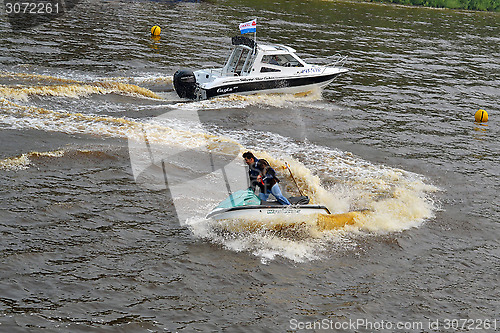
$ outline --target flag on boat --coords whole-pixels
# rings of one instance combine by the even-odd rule
[[[240,24],[239,27],[241,34],[256,32],[256,27],[257,23],[255,18],[254,20],[243,23]]]

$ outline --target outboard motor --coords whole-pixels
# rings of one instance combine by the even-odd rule
[[[177,93],[179,97],[184,98],[195,99],[196,97],[195,93],[196,87],[196,78],[192,70],[178,70],[173,77],[173,82],[174,88]]]

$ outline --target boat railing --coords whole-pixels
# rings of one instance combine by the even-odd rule
[[[218,73],[221,75],[219,76],[225,77],[229,77],[240,76],[239,74],[235,72],[226,71],[222,71]]]
[[[203,69],[211,74],[219,74],[219,76],[222,72],[222,69],[220,68],[205,68],[207,69]]]
[[[227,72],[224,68],[204,68],[203,70],[211,74],[214,74],[221,77],[234,76],[239,76],[238,73],[231,72]]]
[[[348,57],[349,56],[344,56],[338,53],[337,53],[334,55],[327,58],[334,58],[333,61],[326,65],[328,67],[340,67],[340,68],[344,67],[346,61]]]

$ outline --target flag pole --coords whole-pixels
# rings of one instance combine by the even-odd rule
[[[255,29],[254,36],[254,47],[253,54],[255,54],[257,46],[257,37],[256,39],[257,24]],[[255,22],[257,23],[257,18],[255,18]]]

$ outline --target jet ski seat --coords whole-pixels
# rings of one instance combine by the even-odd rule
[[[304,205],[309,204],[310,200],[308,196],[299,196],[297,197],[292,197],[288,198],[288,199],[292,205]]]
[[[305,205],[309,204],[310,200],[309,197],[305,196],[299,196],[297,197],[289,197],[288,199],[292,205]],[[281,206],[281,204],[276,201],[266,201],[262,200],[261,203],[261,205],[266,206]]]

